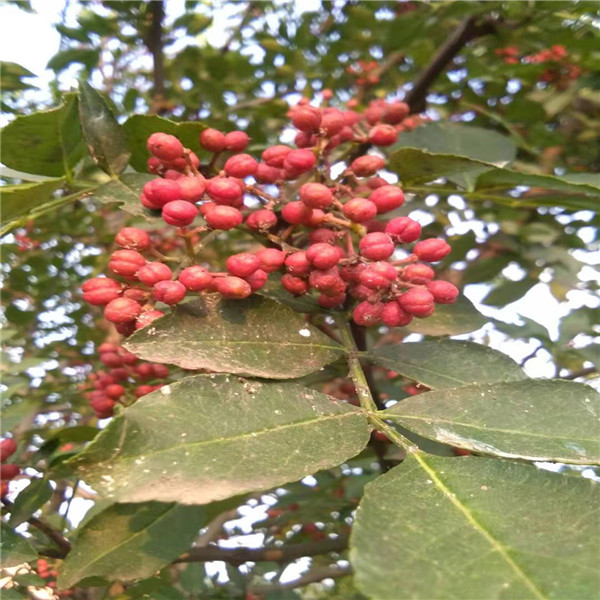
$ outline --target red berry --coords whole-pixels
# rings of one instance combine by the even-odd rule
[[[300,187],[299,192],[300,199],[307,207],[322,209],[329,207],[333,201],[333,195],[329,188],[322,184],[316,183],[306,183]]]
[[[376,262],[368,265],[361,271],[359,278],[361,284],[371,289],[383,289],[389,287],[392,282],[396,280],[397,276],[397,273],[394,267],[388,262]]]
[[[240,152],[246,149],[250,139],[246,133],[238,130],[229,133],[225,135],[225,149],[232,152]]]
[[[195,205],[187,201],[181,200],[177,200],[167,203],[162,210],[162,218],[167,224],[179,227],[184,227],[191,224],[198,214],[198,210]]]
[[[114,280],[104,277],[96,277],[83,283],[82,287],[84,300],[92,305],[103,306],[107,304],[111,301],[119,297],[122,288],[121,284]]]
[[[224,166],[224,169],[228,175],[233,177],[242,178],[255,174],[258,167],[258,163],[250,154],[240,154],[231,157],[227,160]]]
[[[336,307],[341,306],[345,303],[346,297],[346,293],[341,293],[341,294],[330,296],[324,294],[318,295],[317,301],[320,306],[324,308],[332,308]]]
[[[377,207],[374,203],[367,199],[361,198],[353,198],[344,204],[343,209],[343,214],[353,222],[361,223],[365,222],[373,218],[377,213]]]
[[[159,262],[152,262],[147,264],[139,270],[137,275],[139,280],[146,285],[152,286],[159,281],[168,280],[172,279],[172,270],[166,265]]]
[[[154,390],[153,386],[147,385],[140,385],[135,389],[134,393],[137,398],[143,397],[144,396],[150,393]]]
[[[381,302],[372,303],[367,301],[363,301],[356,305],[353,311],[353,319],[356,324],[363,326],[370,326],[375,325],[380,322],[384,304]]]
[[[146,264],[146,260],[139,252],[132,250],[118,250],[113,252],[109,261],[109,269],[114,273],[126,277],[131,277],[135,276],[139,269]]]
[[[184,269],[183,269],[179,275],[178,279],[185,287],[188,291],[200,291],[206,289],[211,285],[213,277],[209,271],[200,265],[195,265]]]
[[[401,307],[407,312],[417,317],[427,317],[434,313],[434,296],[427,290],[420,288],[412,288],[399,296],[398,301]]]
[[[263,163],[259,163],[256,172],[254,173],[254,177],[258,183],[275,183],[283,178],[283,174],[281,170],[277,168],[271,167]]]
[[[233,275],[242,278],[249,276],[261,266],[261,261],[256,255],[245,252],[229,256],[226,262],[226,269]]]
[[[13,438],[6,438],[0,442],[0,461],[4,462],[6,460],[15,452],[17,448],[17,444]]]
[[[120,367],[124,364],[122,359],[119,355],[114,352],[105,352],[100,354],[100,361],[108,367],[113,368]]]
[[[271,248],[262,248],[256,252],[256,255],[259,259],[261,263],[261,269],[268,273],[275,271],[281,268],[284,264],[286,256],[283,251]]]
[[[326,270],[336,266],[340,259],[340,255],[336,247],[326,243],[318,243],[309,246],[306,252],[306,259],[315,267],[322,270]]]
[[[141,313],[137,319],[135,325],[135,330],[140,329],[148,325],[160,317],[164,316],[164,312],[157,310],[148,310]]]
[[[394,244],[391,239],[390,236],[384,233],[375,232],[368,234],[362,238],[359,244],[359,250],[361,255],[370,260],[384,260],[390,257],[394,251]]]
[[[104,311],[104,315],[107,320],[117,324],[130,322],[136,319],[141,314],[141,306],[134,300],[126,298],[118,298],[108,303]]]
[[[225,298],[232,299],[242,299],[247,297],[252,293],[252,289],[249,283],[243,279],[233,276],[227,276],[225,277],[220,277],[215,279],[214,286],[216,291],[222,294]]]
[[[324,130],[325,134],[330,137],[335,135],[341,131],[346,124],[343,113],[337,109],[333,108],[327,108],[323,113],[320,125],[320,129]]]
[[[251,229],[261,231],[265,231],[273,227],[277,222],[277,216],[273,211],[266,209],[260,209],[250,214],[246,220],[246,225]]]
[[[284,161],[285,157],[290,153],[292,149],[287,146],[281,145],[278,145],[267,148],[261,155],[263,160],[268,166],[276,168],[282,168]]]
[[[360,281],[360,275],[362,271],[366,268],[366,265],[362,263],[359,263],[355,265],[345,265],[340,268],[340,274],[343,279],[348,282],[352,282],[356,283]]]
[[[145,303],[148,298],[149,294],[147,290],[144,290],[140,288],[129,288],[124,290],[122,297],[128,298],[132,299],[141,304]]]
[[[319,227],[323,224],[325,217],[325,212],[320,209],[312,209],[311,215],[308,221],[304,225],[310,228],[315,228]]]
[[[156,157],[152,156],[147,160],[147,169],[149,173],[154,174],[159,174],[163,168],[163,164],[161,160]]]
[[[304,276],[309,274],[311,270],[311,264],[307,258],[307,253],[303,251],[297,251],[287,256],[285,260],[285,266],[287,271],[291,274],[297,276]]]
[[[215,178],[208,180],[206,190],[210,198],[216,203],[222,205],[232,205],[241,199],[243,194],[243,190],[238,181],[232,178],[216,177]]]
[[[403,270],[401,274],[401,279],[419,285],[424,285],[431,281],[434,278],[435,274],[432,268],[425,264],[416,263],[407,265]]]
[[[132,250],[141,251],[148,250],[151,246],[151,242],[149,234],[145,231],[137,228],[129,227],[125,227],[119,231],[115,238],[116,243],[123,248]]]
[[[175,136],[158,132],[151,134],[147,141],[147,150],[154,156],[165,161],[170,161],[180,157],[183,153],[184,148],[182,144]]]
[[[427,286],[428,291],[432,294],[436,303],[441,304],[451,304],[455,302],[459,292],[458,288],[452,284],[448,282],[440,280],[436,280],[428,283]]]
[[[308,105],[294,107],[290,112],[292,124],[298,129],[304,132],[312,132],[318,130],[322,117],[321,112],[318,108]]]
[[[111,384],[106,387],[105,390],[106,395],[111,399],[116,400],[123,396],[125,393],[125,389],[122,385],[118,384]]]
[[[295,137],[294,142],[298,148],[308,148],[316,146],[318,139],[313,133],[299,131]]]
[[[333,267],[327,270],[315,270],[310,273],[309,280],[310,285],[321,292],[329,295],[333,291],[339,291],[339,293],[343,292],[345,288],[345,283],[341,278],[339,274],[339,270],[337,267]]]
[[[394,144],[397,140],[397,130],[391,125],[385,124],[375,125],[369,132],[368,137],[369,142],[377,146],[389,146]]]
[[[311,244],[318,243],[333,243],[337,240],[337,236],[335,232],[330,229],[324,228],[319,228],[309,234],[309,241]]]
[[[365,155],[354,160],[350,167],[355,175],[361,177],[366,177],[374,175],[379,170],[385,166],[385,160],[380,157],[372,155]]]
[[[7,481],[11,480],[15,477],[20,473],[20,469],[17,465],[13,464],[2,464],[0,467],[0,479],[3,481]]]
[[[178,179],[177,182],[180,188],[180,195],[181,199],[190,202],[195,203],[201,200],[206,188],[206,182],[203,178],[197,177],[184,176]]]
[[[401,189],[396,186],[390,185],[384,185],[379,187],[369,195],[368,199],[376,205],[378,214],[380,214],[392,211],[398,208],[404,204],[405,198]]]
[[[282,208],[281,215],[284,220],[289,223],[295,225],[306,223],[310,218],[313,210],[300,201],[294,201],[288,203]]]
[[[403,243],[410,243],[418,239],[421,234],[421,226],[419,223],[408,217],[397,217],[388,222],[385,228],[385,232],[392,237],[395,241]]]
[[[265,271],[261,269],[257,269],[255,272],[245,278],[245,279],[249,284],[253,292],[261,288],[265,285],[268,279],[268,275]]]
[[[221,230],[229,230],[234,228],[241,224],[243,220],[242,213],[236,208],[229,206],[216,206],[206,214],[204,218],[209,226],[214,229]]]
[[[207,150],[214,153],[223,151],[226,145],[225,134],[215,129],[208,128],[201,132],[199,140],[201,145]]]
[[[444,239],[431,238],[420,241],[416,244],[412,252],[421,260],[429,262],[435,262],[440,260],[450,253],[451,248]]]
[[[287,273],[281,277],[281,283],[284,289],[290,293],[297,296],[301,296],[309,291],[309,285],[306,280]]]
[[[178,281],[158,281],[153,287],[152,291],[154,298],[169,305],[174,305],[180,302],[186,296],[186,289],[184,285]]]
[[[290,169],[290,171],[296,172],[299,174],[310,170],[316,165],[316,156],[311,150],[305,149],[297,149],[289,152],[284,161],[284,167]]]
[[[100,345],[97,350],[101,354],[111,352],[116,352],[118,351],[120,347],[116,344],[108,343],[105,342]]]
[[[393,125],[400,123],[402,121],[409,115],[410,111],[409,105],[403,102],[396,102],[389,104],[384,108],[383,119],[384,121]]]
[[[181,199],[181,189],[176,181],[165,179],[157,178],[146,183],[143,187],[143,196],[147,202],[146,207],[154,209],[160,209],[167,203],[172,201]]]
[[[384,324],[390,327],[399,327],[408,325],[412,320],[412,315],[405,311],[398,302],[392,301],[385,304],[381,314],[381,319]]]

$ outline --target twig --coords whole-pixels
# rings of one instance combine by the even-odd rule
[[[561,379],[568,380],[573,380],[591,374],[595,373],[599,370],[597,368],[592,366],[578,370],[561,377]]]
[[[149,29],[144,41],[153,58],[153,81],[152,112],[160,114],[165,112],[165,82],[164,59],[162,27],[165,14],[163,0],[154,0],[148,3],[151,16],[151,21]]]
[[[238,513],[237,508],[235,508],[224,512],[218,515],[210,522],[206,528],[206,530],[198,539],[195,547],[207,547],[209,543],[215,540],[222,530],[225,523],[238,517]]]
[[[255,594],[265,594],[272,592],[280,591],[302,587],[312,583],[319,582],[325,579],[332,578],[340,578],[348,575],[352,573],[351,567],[327,567],[315,568],[299,578],[289,582],[258,586],[250,586],[249,591]]]

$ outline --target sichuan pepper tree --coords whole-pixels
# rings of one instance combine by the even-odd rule
[[[22,568],[12,579],[13,595],[44,584],[60,597],[269,597],[316,582],[326,582],[305,593],[344,598],[592,598],[596,591],[597,486],[576,471],[598,463],[598,394],[570,372],[565,379],[532,379],[509,356],[480,343],[448,338],[474,332],[487,322],[460,292],[460,280],[449,267],[467,254],[462,236],[449,236],[436,224],[426,227],[427,213],[444,220],[423,198],[455,196],[528,211],[520,226],[544,223],[544,207],[553,202],[568,214],[595,206],[600,195],[594,180],[535,173],[474,148],[489,146],[505,158],[512,142],[500,134],[465,125],[429,123],[415,94],[403,101],[370,97],[385,72],[376,61],[360,60],[349,71],[357,93],[348,102],[331,89],[290,103],[285,117],[260,145],[233,123],[224,126],[221,120],[177,122],[154,115],[134,115],[120,125],[110,104],[86,82],[64,97],[60,108],[16,118],[4,131],[4,163],[16,171],[46,176],[45,180],[11,185],[3,193],[5,243],[32,266],[49,254],[60,259],[47,267],[58,295],[64,288],[79,326],[75,343],[61,347],[61,368],[69,386],[58,376],[42,410],[27,402],[16,379],[6,410],[7,435],[2,442],[3,566]],[[573,85],[573,71],[561,50],[515,50],[499,40],[492,55],[500,64],[543,65],[540,77],[551,86]],[[260,502],[270,506],[253,528],[263,535],[262,546],[236,548],[218,541],[242,532],[230,523]],[[19,336],[28,298],[16,295],[12,288],[8,335]],[[290,584],[273,580],[301,557],[311,557],[310,567]],[[513,245],[507,237],[486,242],[484,260],[499,260]],[[92,512],[75,528],[67,517],[81,497],[95,502]],[[210,579],[209,561],[225,561],[226,579]],[[586,310],[561,333],[586,331]],[[39,224],[58,216],[52,237],[44,239]],[[484,34],[490,22],[478,19],[469,35]],[[540,462],[562,465],[560,474],[538,468]],[[258,118],[246,131],[266,127]],[[58,317],[43,312],[40,325]]]

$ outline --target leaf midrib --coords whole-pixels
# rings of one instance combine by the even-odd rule
[[[300,342],[284,342],[268,340],[242,340],[220,339],[187,340],[186,343],[191,346],[202,345],[200,346],[228,344],[228,346],[243,345],[253,345],[287,347],[308,347],[313,348],[335,350],[341,352],[345,351],[342,346],[333,346],[321,344],[316,344]],[[167,342],[161,345],[169,347],[175,347],[179,348],[181,344]]]

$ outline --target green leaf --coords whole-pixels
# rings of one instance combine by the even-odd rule
[[[145,396],[111,422],[83,453],[69,461],[80,477],[100,493],[118,502],[175,501],[186,504],[204,504],[251,491],[269,489],[337,465],[360,452],[368,441],[369,433],[366,418],[361,410],[313,390],[291,383],[262,383],[227,375],[202,375],[183,379]]]
[[[80,82],[79,93],[80,100],[79,105],[80,122],[90,155],[102,170],[113,177],[118,176],[126,167],[129,161],[130,155],[127,145],[127,141],[123,130],[117,121],[104,98],[93,88],[85,82]]]
[[[49,500],[52,494],[52,489],[48,481],[43,478],[33,478],[27,487],[21,491],[15,500],[11,511],[11,515],[8,522],[10,526],[15,527],[26,521],[30,517]]]
[[[17,566],[37,558],[37,554],[27,539],[17,533],[10,527],[2,521],[1,526],[0,557],[0,563],[3,568],[7,568]]]
[[[459,335],[469,333],[477,330],[484,326],[488,321],[474,306],[469,299],[461,294],[453,304],[437,305],[432,316],[425,319],[415,319],[405,328],[411,332],[432,336]]]
[[[503,307],[522,298],[532,287],[538,283],[537,279],[527,277],[518,281],[507,281],[499,285],[490,291],[482,301],[484,304]]]
[[[57,73],[67,68],[74,63],[79,63],[84,65],[88,70],[92,70],[98,63],[100,58],[100,49],[78,48],[73,47],[59,52],[53,56],[47,64],[47,68],[51,69]]]
[[[431,123],[415,129],[411,132],[404,132],[400,135],[398,144],[395,148],[404,148],[409,147],[421,149],[431,153],[448,154],[465,157],[498,165],[514,161],[516,154],[516,145],[508,138],[492,130],[463,124],[447,122]],[[456,184],[467,189],[472,189],[477,177],[462,174],[458,174],[450,177]]]
[[[379,365],[397,372],[405,377],[412,379],[434,389],[457,387],[480,383],[491,383],[507,381],[517,381],[526,379],[524,372],[510,357],[486,346],[466,341],[439,339],[441,340],[398,344],[379,347],[368,354],[368,358]]]
[[[151,156],[146,146],[147,140],[152,133],[161,132],[174,135],[180,139],[184,146],[195,152],[199,152],[199,135],[208,126],[199,122],[191,122],[179,123],[154,115],[134,115],[127,120],[123,126],[131,156],[131,164],[138,172],[145,172],[147,168],[147,159]]]
[[[64,184],[65,178],[44,181],[39,183],[26,183],[14,185],[6,185],[1,187],[1,203],[3,227],[5,227],[13,220],[26,214],[31,210],[45,204],[46,202],[54,200],[52,194]]]
[[[151,175],[138,173],[126,173],[115,179],[103,184],[97,188],[93,196],[94,199],[104,204],[118,203],[121,209],[131,214],[138,216],[142,216],[149,221],[156,221],[157,217],[154,216],[141,204],[140,197],[144,184],[156,177]]]
[[[441,600],[473,598],[537,599],[595,598],[600,585],[597,563],[599,510],[598,485],[588,480],[542,471],[531,465],[474,457],[452,458],[433,457],[417,453],[367,486],[352,529],[350,557],[355,573],[355,583],[360,590],[375,600],[397,598],[400,589],[402,597],[418,600]]]
[[[85,149],[77,116],[77,95],[66,93],[63,97],[63,104],[58,108],[17,117],[2,130],[2,162],[8,167],[28,173],[57,177],[70,173],[71,169],[85,156]]]
[[[24,78],[35,77],[35,74],[18,64],[12,62],[0,61],[0,87],[4,93],[17,91],[36,87],[21,80]]]
[[[60,570],[58,584],[60,588],[68,588],[89,577],[101,577],[111,581],[126,581],[148,577],[164,566],[170,563],[188,548],[197,536],[200,528],[207,523],[207,509],[203,507],[188,506],[172,503],[149,502],[141,504],[114,504],[98,514],[79,530],[71,549]]]
[[[489,454],[500,457],[579,464],[600,464],[600,430],[596,419],[600,414],[600,394],[586,385],[562,380],[525,380],[514,382],[441,389],[405,399],[382,413],[389,419],[428,438],[478,453]]]
[[[288,379],[309,374],[337,359],[344,351],[342,347],[317,329],[306,323],[305,318],[290,308],[270,299],[253,296],[243,300],[222,300],[212,297],[179,305],[168,315],[143,328],[130,337],[124,345],[129,351],[146,360],[155,362],[175,364],[185,369],[204,369],[278,379]]]

